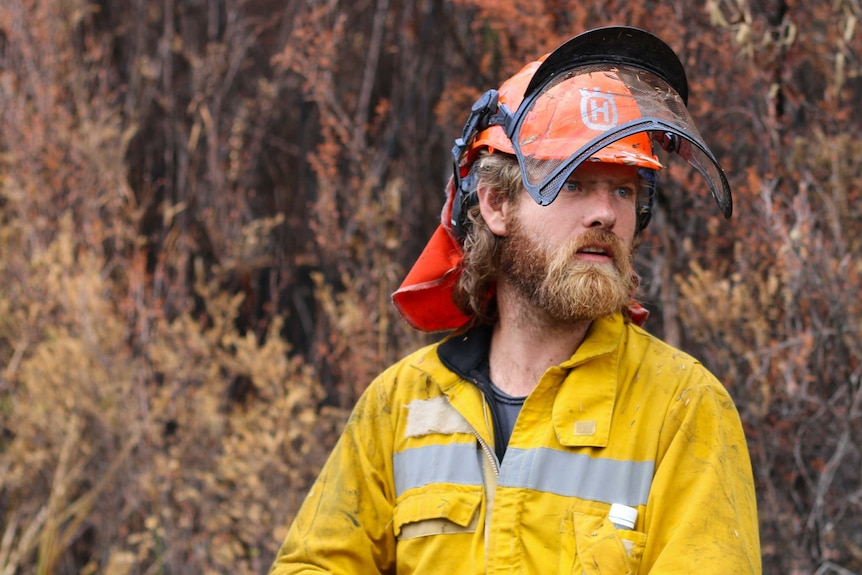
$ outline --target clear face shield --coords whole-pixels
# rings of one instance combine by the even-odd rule
[[[516,112],[507,114],[502,124],[511,142],[522,171],[525,188],[538,204],[547,205],[554,201],[566,180],[584,161],[599,161],[638,166],[644,168],[661,169],[662,165],[652,153],[655,148],[683,158],[700,173],[724,216],[730,217],[732,210],[731,190],[723,170],[704,142],[688,112],[683,97],[660,77],[636,66],[603,63],[586,65],[555,73],[537,87],[531,85]]]
[[[588,31],[567,41],[541,60],[530,64],[496,90],[487,91],[473,106],[462,133],[452,150],[455,190],[449,223],[456,236],[463,237],[467,209],[476,203],[476,180],[470,172],[470,155],[483,147],[515,155],[520,165],[525,189],[538,204],[547,205],[554,201],[567,179],[585,161],[609,162],[637,166],[655,182],[655,171],[663,167],[653,152],[663,149],[669,162],[673,156],[680,156],[700,174],[724,217],[729,218],[732,212],[731,191],[724,171],[703,140],[687,110],[688,86],[684,68],[671,48],[649,32],[629,27],[608,27]],[[648,202],[640,216],[639,230],[649,221],[653,195],[649,194]]]

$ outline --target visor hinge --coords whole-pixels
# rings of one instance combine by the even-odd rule
[[[491,120],[498,112],[498,102],[499,96],[497,90],[489,90],[482,95],[473,105],[460,137],[455,140],[455,145],[452,150],[453,159],[456,167],[456,172],[461,172],[459,171],[461,157],[465,151],[470,145],[477,134],[492,124]]]
[[[457,138],[452,149],[453,171],[455,187],[455,196],[453,204],[450,225],[460,238],[463,234],[461,218],[473,200],[473,189],[469,175],[462,176],[461,162],[463,156],[470,146],[478,133],[495,124],[503,123],[509,110],[499,110],[499,95],[497,90],[488,90],[471,106],[471,111],[464,126],[461,137]]]

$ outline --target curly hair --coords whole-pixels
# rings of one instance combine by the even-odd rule
[[[455,289],[454,302],[461,312],[472,318],[474,323],[492,323],[496,318],[497,311],[493,295],[494,284],[499,270],[499,262],[497,246],[499,239],[488,227],[481,215],[478,204],[471,207],[467,213],[463,249],[464,256],[461,265],[461,273]],[[495,204],[514,200],[523,189],[520,169],[516,158],[507,154],[493,153],[482,151],[471,168],[474,183],[487,186],[491,194],[490,201]]]

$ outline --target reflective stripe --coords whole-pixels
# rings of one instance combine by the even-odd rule
[[[506,453],[498,481],[499,486],[526,488],[558,495],[608,503],[620,503],[631,506],[646,505],[654,472],[654,461],[634,461],[594,458],[587,455],[546,448],[539,448],[530,450],[509,448]]]
[[[558,495],[608,503],[620,503],[631,506],[646,505],[654,472],[654,461],[634,461],[594,458],[587,455],[546,448],[526,450],[509,447],[507,451],[500,472],[498,486],[524,488]],[[399,496],[409,489],[435,483],[448,483],[464,485],[483,485],[482,459],[485,454],[472,443],[453,443],[408,449],[393,455],[396,495]]]
[[[435,483],[446,483],[483,486],[482,466],[479,457],[485,457],[475,442],[434,445],[409,449],[394,454],[393,459],[396,496],[400,495],[409,489]]]

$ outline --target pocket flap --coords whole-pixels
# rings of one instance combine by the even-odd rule
[[[401,539],[442,533],[475,531],[481,498],[481,493],[433,493],[412,495],[396,505],[393,513],[395,535]]]

